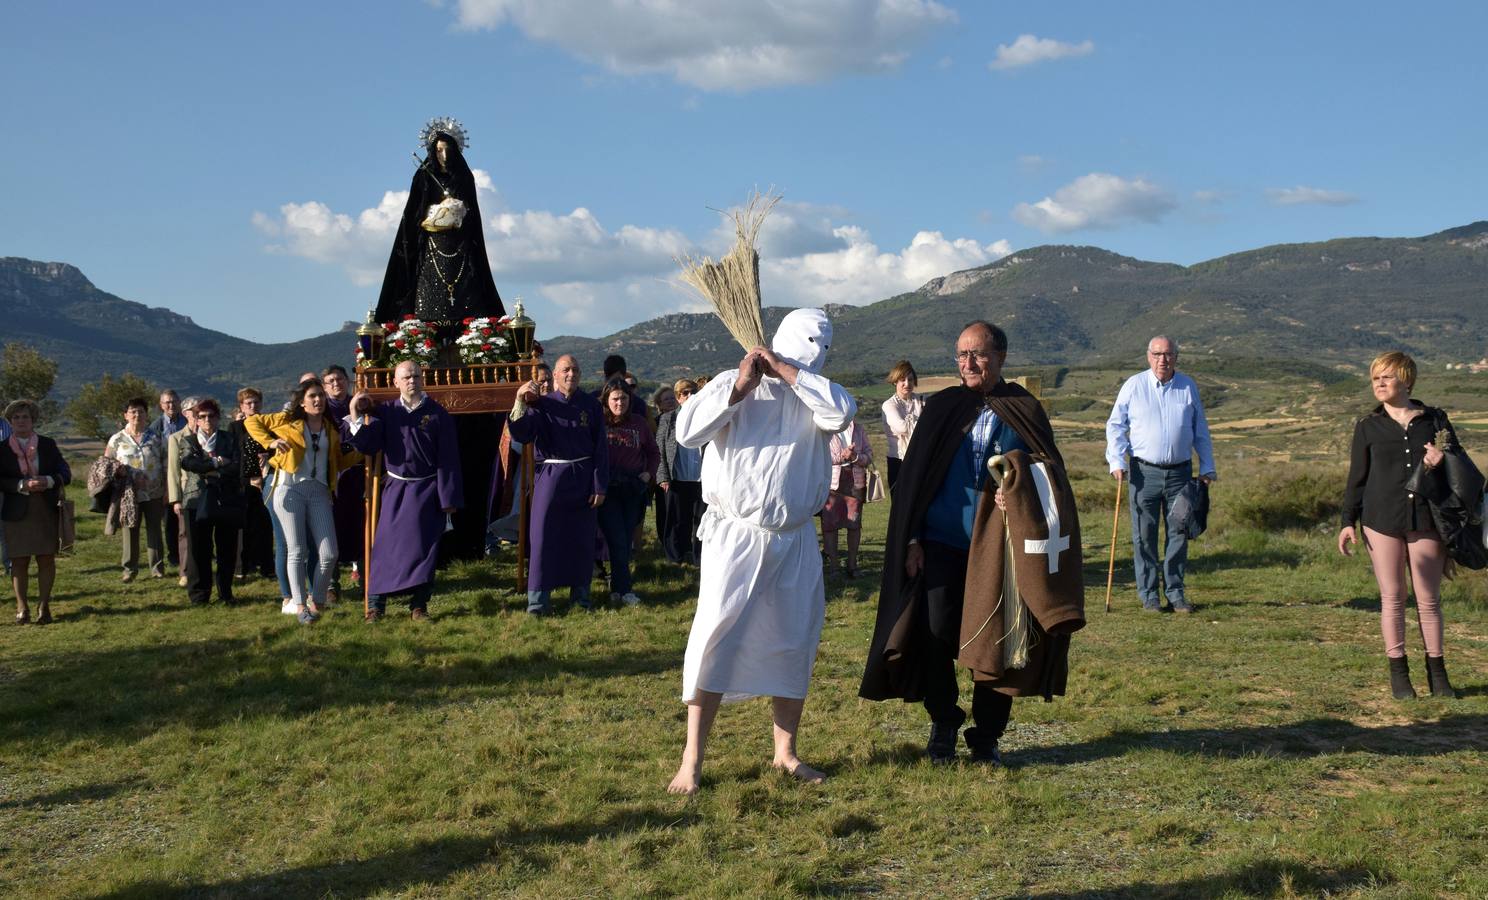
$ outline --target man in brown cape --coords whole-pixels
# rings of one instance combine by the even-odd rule
[[[956,661],[961,654],[963,614],[972,622],[990,621],[1000,602],[1000,578],[987,578],[988,560],[1002,558],[1003,518],[990,515],[998,485],[988,483],[987,460],[1019,450],[1052,464],[1064,494],[1069,487],[1048,419],[1036,397],[1000,378],[1008,347],[1005,332],[986,321],[968,323],[958,337],[955,354],[963,385],[941,391],[928,400],[894,488],[876,626],[859,696],[873,700],[896,698],[923,702],[932,722],[926,754],[937,763],[955,759],[958,732],[967,715],[958,704]],[[1074,615],[1066,605],[1050,622],[1051,634],[1033,617],[1029,661],[1022,668],[977,672],[973,685],[972,714],[974,725],[965,734],[974,762],[999,764],[997,744],[1010,718],[1012,696],[1063,694],[1070,633],[1084,624],[1082,606]],[[1075,548],[1066,570],[1079,571],[1078,531],[1069,543]],[[995,517],[1000,527],[987,527]]]

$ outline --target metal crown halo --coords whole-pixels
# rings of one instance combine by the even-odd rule
[[[453,117],[445,116],[430,119],[419,134],[420,149],[427,149],[433,142],[437,134],[442,133],[447,135],[453,139],[462,153],[468,148],[468,135],[462,123]]]

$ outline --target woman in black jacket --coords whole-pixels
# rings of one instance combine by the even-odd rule
[[[1381,627],[1388,659],[1392,692],[1396,699],[1414,698],[1405,651],[1405,568],[1409,565],[1425,652],[1428,680],[1432,696],[1455,697],[1444,667],[1440,588],[1448,555],[1425,498],[1407,490],[1406,482],[1420,466],[1434,470],[1444,459],[1436,431],[1438,420],[1454,445],[1457,439],[1445,414],[1410,398],[1417,371],[1412,358],[1398,351],[1381,354],[1370,365],[1371,389],[1380,406],[1356,423],[1351,450],[1351,462],[1337,543],[1339,551],[1347,557],[1356,538],[1354,524],[1359,521],[1381,595]]]
[[[194,411],[198,431],[183,444],[179,465],[187,474],[184,485],[181,515],[186,516],[188,553],[187,564],[187,589],[189,598],[194,605],[205,605],[212,595],[214,554],[216,563],[215,582],[220,600],[226,605],[234,605],[233,574],[236,563],[238,538],[243,519],[241,448],[234,432],[217,429],[222,415],[218,403],[208,398],[199,402]]]
[[[55,574],[55,558],[59,542],[58,505],[61,499],[61,489],[71,481],[70,469],[54,441],[34,432],[41,415],[37,404],[29,400],[15,400],[5,408],[5,417],[13,428],[13,435],[0,445],[0,491],[4,491],[3,522],[6,550],[11,561],[11,579],[17,605],[16,624],[27,624],[30,620],[28,600],[30,558],[36,558],[39,597],[38,626],[53,621],[49,605]]]

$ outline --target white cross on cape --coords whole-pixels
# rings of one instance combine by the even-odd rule
[[[1049,538],[1045,540],[1024,539],[1024,552],[1030,555],[1043,554],[1047,556],[1048,575],[1059,573],[1059,555],[1070,547],[1070,537],[1066,534],[1061,534],[1061,524],[1057,504],[1053,498],[1051,483],[1044,463],[1038,462],[1029,467],[1045,517],[1048,529]]]

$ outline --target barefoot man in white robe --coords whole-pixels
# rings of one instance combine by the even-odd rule
[[[819,783],[826,777],[797,757],[796,736],[823,625],[825,601],[822,564],[813,517],[827,499],[830,477],[830,437],[850,425],[857,408],[848,392],[819,374],[832,338],[831,325],[821,310],[799,309],[785,316],[769,349],[755,348],[742,359],[736,372],[723,372],[677,411],[677,442],[694,449],[707,444],[702,470],[702,489],[709,508],[698,529],[703,546],[698,605],[685,657],[683,699],[688,705],[687,741],[679,770],[667,790],[688,795],[698,791],[706,739],[721,702],[771,696],[775,766],[804,781]]]

